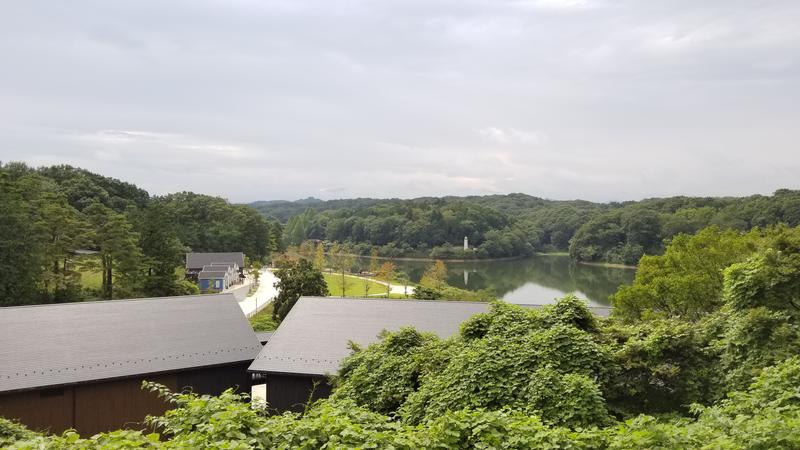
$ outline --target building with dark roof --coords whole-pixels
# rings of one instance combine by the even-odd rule
[[[316,399],[329,396],[331,388],[328,383],[328,375],[336,374],[341,360],[350,354],[349,341],[365,346],[378,340],[379,333],[384,330],[394,331],[404,326],[412,326],[421,331],[433,332],[442,337],[447,337],[456,333],[461,323],[475,314],[487,311],[489,304],[473,302],[367,299],[320,297],[301,297],[267,342],[249,369],[266,382],[267,388],[266,397],[270,407],[282,412],[288,410],[301,411],[312,390]]]
[[[234,268],[239,274],[240,278],[244,278],[244,254],[241,252],[232,252],[228,253],[186,253],[186,278],[197,281],[197,277],[204,267],[208,266],[224,264],[228,265],[233,264]]]
[[[86,435],[126,427],[138,428],[146,414],[162,414],[169,406],[153,394],[140,389],[142,380],[158,382],[174,390],[189,388],[198,393],[217,394],[232,386],[249,393],[251,384],[247,369],[262,346],[231,294],[121,300],[0,308],[0,416],[19,420],[32,429],[60,432],[71,427]]]
[[[350,340],[364,347],[378,340],[378,335],[384,330],[395,331],[405,326],[412,326],[420,331],[434,333],[443,338],[456,334],[460,328],[460,324],[475,314],[488,311],[489,303],[455,301],[402,300],[319,297],[301,297],[273,334],[267,340],[264,347],[248,369],[267,385],[266,399],[270,406],[280,412],[288,410],[301,411],[313,389],[314,399],[329,396],[331,389],[327,379],[338,371],[341,361],[351,353],[349,345]],[[608,315],[608,308],[590,308],[597,315]],[[539,307],[543,305],[519,305],[525,307]]]

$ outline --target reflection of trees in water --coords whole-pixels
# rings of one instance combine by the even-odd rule
[[[634,270],[582,265],[574,263],[568,256],[540,256],[521,260],[459,263],[446,262],[448,269],[448,283],[454,286],[471,290],[490,289],[500,298],[528,283],[532,283],[565,292],[579,291],[585,294],[591,300],[601,303],[606,303],[610,295],[614,293],[621,284],[633,282]],[[417,282],[431,262],[424,261],[395,261],[398,267],[407,274],[412,281]],[[365,269],[370,265],[366,258],[358,262]],[[464,270],[468,271],[468,282],[465,286]]]

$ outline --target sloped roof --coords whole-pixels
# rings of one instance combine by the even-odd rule
[[[347,345],[350,340],[364,346],[378,340],[378,334],[384,329],[394,331],[404,326],[412,326],[421,331],[433,332],[442,337],[449,337],[457,332],[461,323],[471,316],[488,310],[488,304],[475,302],[334,298],[329,297],[301,297],[271,337],[250,367],[249,371],[295,374],[318,375],[333,374],[338,370],[340,361],[351,353]]]
[[[246,361],[252,361],[262,346],[231,294],[189,296],[106,301],[0,308],[0,392],[46,387]]]
[[[267,331],[265,332],[256,332],[256,334],[259,340],[262,344],[264,344],[269,341],[269,340],[273,334],[273,332],[271,331]]]
[[[186,268],[201,268],[206,265],[209,265],[213,263],[236,263],[240,268],[244,267],[244,254],[241,252],[233,252],[229,253],[186,253]]]
[[[212,271],[204,270],[198,273],[198,279],[223,279],[230,273],[225,271]]]
[[[384,330],[395,331],[404,326],[412,326],[420,331],[432,332],[445,339],[459,332],[460,324],[475,314],[488,311],[489,304],[480,302],[341,298],[329,297],[301,297],[267,342],[248,370],[258,372],[306,375],[318,375],[335,374],[339,368],[340,361],[351,353],[348,344],[350,340],[364,347],[378,340],[378,334]],[[609,308],[591,308],[596,315],[608,316]],[[537,308],[545,305],[518,305],[529,308]]]

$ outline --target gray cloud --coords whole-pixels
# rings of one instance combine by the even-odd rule
[[[34,164],[69,163],[134,182],[156,193],[186,190],[221,195],[235,201],[301,197],[400,196],[521,192],[548,197],[615,200],[679,194],[720,195],[767,193],[779,187],[798,187],[800,114],[800,3],[793,1],[639,1],[585,0],[247,1],[17,2],[0,5],[0,160],[24,160]]]

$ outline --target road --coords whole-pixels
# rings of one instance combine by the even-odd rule
[[[239,301],[239,305],[243,312],[248,317],[264,307],[274,299],[278,292],[274,285],[278,280],[276,276],[269,269],[262,269],[259,282],[259,286],[254,294]]]

